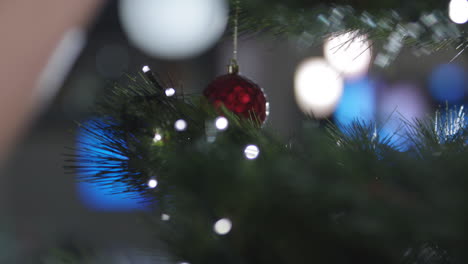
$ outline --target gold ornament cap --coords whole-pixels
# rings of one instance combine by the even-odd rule
[[[239,67],[236,60],[232,59],[234,60],[231,60],[231,62],[228,66],[228,73],[231,74],[238,74],[239,72]]]

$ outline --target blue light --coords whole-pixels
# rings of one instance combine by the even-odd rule
[[[458,103],[463,100],[465,94],[468,87],[468,82],[465,70],[461,67],[454,64],[442,64],[435,68],[430,77],[429,84],[430,91],[433,98],[439,102]]]
[[[110,181],[120,178],[125,172],[121,172],[122,164],[127,158],[120,154],[119,150],[111,150],[105,148],[105,144],[112,140],[112,136],[106,132],[102,122],[95,121],[89,121],[86,125],[88,132],[84,128],[80,128],[77,133],[77,150],[78,160],[76,166],[81,167],[78,171],[79,176],[83,177],[95,175],[103,171],[99,169],[105,161],[109,167],[105,170],[109,173],[100,176]],[[79,182],[77,188],[79,197],[85,206],[93,210],[106,211],[123,211],[142,210],[146,209],[143,198],[139,197],[131,196],[127,193],[120,192],[126,189],[127,185],[124,182],[114,183],[112,187],[99,185],[98,183],[86,182]],[[108,157],[116,158],[114,161],[108,161]],[[121,145],[126,145],[123,141]]]
[[[334,114],[335,121],[341,126],[346,126],[357,120],[363,121],[367,123],[375,121],[375,103],[376,99],[374,85],[368,78],[363,78],[363,79],[345,82],[344,91],[343,95]]]

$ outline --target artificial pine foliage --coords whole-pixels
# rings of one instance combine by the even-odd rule
[[[95,107],[95,119],[79,124],[79,129],[100,143],[91,145],[84,143],[67,160],[67,170],[80,174],[82,180],[97,183],[116,192],[127,194],[129,198],[143,196],[152,210],[146,215],[148,228],[154,235],[155,240],[163,241],[173,263],[256,263],[329,263],[430,264],[467,263],[468,212],[467,133],[464,108],[442,109],[428,120],[402,120],[402,126],[394,135],[382,136],[382,125],[357,120],[349,126],[331,124],[318,125],[312,120],[305,121],[302,129],[295,138],[287,142],[262,127],[255,115],[235,115],[225,107],[216,108],[203,96],[187,96],[176,89],[176,95],[166,94],[165,89],[171,87],[150,73],[140,75],[112,88]],[[455,25],[446,16],[447,2],[431,0],[404,1],[400,0],[371,1],[367,0],[305,1],[253,0],[240,3],[236,0],[231,3],[241,10],[238,30],[245,34],[262,32],[295,38],[300,48],[309,47],[329,36],[345,32],[355,32],[357,37],[364,35],[382,48],[376,59],[376,65],[385,67],[396,57],[404,45],[410,45],[417,54],[425,54],[453,45],[462,50],[467,47],[466,25]],[[215,122],[220,115],[228,119],[227,129],[217,127]]]
[[[97,147],[105,151],[96,151],[96,147],[81,150],[69,162],[80,161],[81,167],[71,164],[68,168],[74,171],[100,171],[93,174],[82,173],[84,179],[111,188],[116,184],[124,182],[127,187],[113,191],[128,193],[129,197],[142,195],[152,207],[148,228],[154,232],[155,239],[164,241],[174,262],[207,263],[467,263],[466,246],[468,213],[466,209],[468,182],[466,175],[468,154],[465,144],[467,135],[463,109],[448,109],[429,120],[406,121],[407,143],[412,146],[404,152],[391,140],[393,136],[381,137],[378,126],[357,121],[349,126],[340,128],[330,123],[324,129],[316,126],[313,121],[306,121],[299,136],[290,142],[283,142],[271,132],[261,128],[256,121],[236,116],[226,109],[216,110],[203,98],[176,95],[170,98],[163,93],[165,85],[159,81],[153,83],[143,76],[131,79],[130,85],[116,85],[96,108],[97,121],[81,124],[81,129],[101,142]],[[229,120],[229,129],[221,131],[216,128],[214,121],[221,114]],[[233,226],[221,234],[214,227],[219,219],[228,219]],[[259,152],[252,156],[246,156],[245,150],[248,145],[257,145]],[[181,119],[186,121],[187,129],[180,131],[173,124]],[[107,131],[103,135],[93,133],[96,125]],[[153,178],[159,182],[156,188],[150,188],[147,183]],[[98,158],[100,162],[89,166],[85,162]],[[122,176],[116,177],[116,170]]]
[[[305,0],[285,1],[273,0],[249,0],[245,1],[231,0],[233,6],[239,5],[241,9],[239,28],[243,34],[266,33],[295,40],[299,49],[305,49],[321,44],[324,38],[330,37],[347,32],[356,32],[357,37],[364,35],[372,42],[372,46],[378,47],[379,51],[375,61],[376,66],[383,68],[391,64],[399,54],[403,47],[411,48],[416,56],[427,55],[451,47],[456,47],[461,53],[468,45],[467,24],[458,25],[452,22],[447,15],[449,1],[430,1],[418,0],[414,1],[392,0],[379,1],[357,0],[337,0],[333,1],[315,0],[311,1]]]

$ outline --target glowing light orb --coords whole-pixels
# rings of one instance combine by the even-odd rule
[[[375,121],[376,105],[376,96],[374,84],[367,78],[363,78],[363,79],[345,82],[343,95],[338,105],[334,114],[334,117],[338,124],[346,126],[357,120],[366,122]]]
[[[187,128],[187,122],[185,120],[181,119],[175,122],[174,126],[177,131],[185,131]]]
[[[129,38],[138,48],[151,55],[158,57],[169,59],[181,59],[195,56],[203,52],[212,46],[222,35],[225,29],[228,19],[228,8],[225,0],[120,0],[119,7],[119,14],[123,28]]]
[[[371,63],[372,57],[371,43],[368,39],[366,35],[359,34],[358,32],[349,32],[334,36],[329,37],[324,44],[324,55],[329,64],[344,76],[350,78],[360,77],[366,74]]]
[[[219,235],[225,235],[229,233],[231,231],[232,227],[232,223],[229,219],[225,218],[224,218],[217,221],[214,226],[214,231]]]
[[[175,95],[176,92],[174,88],[169,88],[165,90],[165,93],[167,97],[171,97]]]
[[[427,117],[430,108],[427,98],[419,87],[412,84],[401,83],[391,86],[393,87],[386,87],[382,92],[382,96],[380,101],[378,104],[380,120],[383,122],[383,126],[381,130],[381,136],[391,136],[390,142],[404,151],[413,143],[406,139],[407,127],[403,121],[411,122],[417,119],[421,120]]]
[[[436,100],[442,103],[448,102],[449,103],[456,103],[461,102],[466,94],[466,90],[468,89],[468,82],[467,73],[462,67],[455,64],[443,64],[436,67],[430,76],[429,85],[431,94]]]
[[[153,139],[153,140],[155,143],[158,142],[162,140],[162,135],[158,133],[156,133]]]
[[[164,221],[169,221],[170,219],[170,215],[166,214],[162,214],[161,216],[161,220]]]
[[[225,117],[218,117],[215,121],[216,128],[219,130],[226,130],[228,128],[229,122]]]
[[[257,158],[258,157],[260,152],[259,148],[255,145],[249,145],[245,148],[244,153],[245,157],[248,159],[252,160]]]
[[[295,79],[295,97],[298,105],[304,113],[311,115],[317,118],[326,118],[332,114],[343,92],[343,80],[338,72],[333,69],[326,61],[320,58],[311,58],[301,63],[296,70]]]
[[[150,179],[148,182],[148,187],[153,189],[157,187],[158,183],[159,182],[155,179]]]
[[[150,71],[150,70],[149,66],[143,66],[142,69],[143,72],[146,73]]]
[[[468,1],[466,0],[451,0],[449,4],[449,16],[451,20],[455,23],[459,24],[463,24],[467,22],[468,20]]]

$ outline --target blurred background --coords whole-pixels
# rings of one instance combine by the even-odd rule
[[[185,1],[179,6],[168,1],[159,1],[168,7],[156,15],[150,1],[141,1],[139,5],[129,1],[109,1],[104,6],[88,32],[75,31],[65,43],[79,54],[69,73],[60,78],[60,74],[52,70],[50,76],[57,78],[49,81],[58,83],[59,90],[44,90],[40,92],[41,106],[34,112],[37,116],[8,157],[0,178],[0,228],[0,261],[16,255],[16,263],[34,263],[51,248],[70,245],[74,242],[101,250],[113,258],[114,263],[150,263],[133,257],[135,249],[151,243],[150,236],[140,222],[141,204],[105,194],[91,185],[77,183],[75,176],[64,172],[64,154],[71,151],[66,147],[75,147],[80,135],[73,121],[90,119],[90,109],[98,97],[103,95],[116,82],[124,82],[127,74],[135,75],[146,65],[162,76],[167,76],[187,94],[200,94],[209,82],[219,75],[226,73],[226,67],[232,55],[232,38],[224,33],[228,12],[225,3],[207,0],[205,10],[203,5],[190,6],[190,1]],[[382,123],[381,134],[391,134],[398,130],[400,116],[409,119],[427,117],[438,107],[447,105],[462,105],[467,101],[468,81],[468,55],[463,53],[450,63],[460,50],[448,47],[429,56],[403,50],[396,60],[383,70],[375,65],[382,59],[376,56],[378,49],[352,33],[332,37],[320,45],[305,49],[299,47],[296,40],[265,35],[239,36],[239,62],[242,74],[262,86],[270,104],[270,114],[265,126],[287,140],[295,135],[306,117],[312,115],[344,124],[348,124],[357,118]],[[187,28],[179,21],[191,20],[193,28]],[[336,49],[343,42],[350,43],[340,49]],[[63,65],[58,58],[59,69]]]

